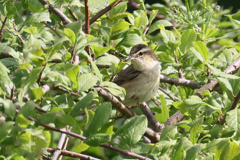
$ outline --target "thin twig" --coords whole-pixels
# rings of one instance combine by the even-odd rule
[[[240,91],[239,91],[232,104],[231,109],[230,107],[229,112],[230,110],[234,110],[237,106],[238,103],[240,99]],[[226,119],[226,115],[227,114],[223,115],[219,121],[216,123],[222,125],[225,123]]]
[[[78,18],[77,17],[73,12],[69,6],[68,9],[68,10],[70,14],[74,19],[76,21],[78,21]]]
[[[90,24],[92,24],[94,22],[104,14],[110,10],[122,1],[123,0],[117,0],[115,1],[111,4],[100,11],[94,16],[90,19]]]
[[[2,21],[2,26],[0,32],[0,44],[2,41],[2,37],[4,29],[4,27],[6,23],[7,18],[6,16],[3,22]]]
[[[182,79],[184,79],[183,73],[182,73],[181,69],[178,69],[179,77]],[[179,62],[176,54],[174,52],[175,61],[178,65],[179,63]]]
[[[38,85],[41,81],[41,78],[44,71],[46,67],[47,63],[47,60],[46,62],[43,67],[43,68],[40,73],[39,76],[38,80],[37,81]]]
[[[70,151],[62,151],[64,150],[60,151],[60,154],[66,156],[74,158],[80,158],[82,160],[99,160],[101,159],[96,158],[86,155]],[[51,148],[47,148],[49,147],[46,148],[48,152],[54,152],[54,153],[58,150]],[[53,160],[53,158],[51,159]]]
[[[132,152],[129,152],[113,146],[108,144],[101,144],[103,145],[99,145],[105,148],[107,148],[118,152],[122,154],[130,156],[136,158],[143,160],[150,160],[149,158],[136,154]],[[56,128],[40,122],[39,125],[42,126],[47,129],[55,131],[62,133],[64,133],[73,137],[80,139],[84,141],[87,138],[85,137],[80,135],[73,132],[67,130],[67,131],[62,129]],[[29,116],[28,118],[29,120],[37,122],[36,121],[36,119],[32,118],[34,117]]]
[[[179,110],[169,118],[165,123],[165,125],[174,125],[181,121],[185,116],[186,115],[182,114]],[[218,83],[217,81],[211,81],[209,82],[200,88],[194,95],[196,95],[200,97],[200,98],[204,98],[201,95],[202,92],[206,90],[208,90],[212,91],[214,88]],[[240,66],[240,57],[239,57],[235,60],[234,60],[232,64],[227,67],[224,71],[226,73],[231,73],[237,70]]]
[[[160,90],[164,93],[171,99],[174,101],[177,101],[168,93],[167,92],[167,91],[160,87],[159,86],[159,90]]]
[[[17,35],[22,44],[24,45],[25,41],[24,41],[19,33],[19,32],[16,28],[14,23],[13,22],[13,27],[14,29],[17,33]]]
[[[48,24],[44,22],[40,22],[44,24],[54,32],[61,38],[62,36],[58,33],[56,29],[53,28]]]
[[[43,5],[49,5],[49,10],[55,14],[56,16],[62,20],[64,24],[71,23],[73,22],[64,14],[57,8],[52,4],[51,3],[46,1],[47,0],[39,0],[39,2]]]
[[[70,136],[71,135],[67,135],[64,146],[63,145],[62,151],[66,151],[67,146]],[[62,154],[61,154],[58,160],[61,160],[63,156]],[[69,130],[70,128],[70,126],[66,126],[66,130]]]
[[[61,155],[62,147],[66,138],[67,135],[65,133],[61,133],[61,134],[57,147],[54,152],[52,158],[52,160],[57,160],[58,156]]]

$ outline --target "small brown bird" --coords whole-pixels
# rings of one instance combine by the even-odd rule
[[[130,56],[129,58],[131,61],[131,65],[129,66],[118,74],[118,77],[113,80],[116,84],[126,89],[126,93],[125,99],[122,103],[128,106],[133,106],[139,103],[147,102],[148,101],[156,94],[160,81],[160,75],[161,65],[153,51],[147,46],[143,44],[138,44],[133,47],[130,52]]]

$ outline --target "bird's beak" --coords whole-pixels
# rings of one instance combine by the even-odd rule
[[[136,56],[131,56],[127,57],[124,61],[132,60],[136,59]]]

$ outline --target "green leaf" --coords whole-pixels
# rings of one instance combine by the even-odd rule
[[[165,97],[161,94],[160,96],[161,104],[161,113],[160,113],[156,115],[155,116],[157,120],[161,123],[162,123],[166,122],[169,117],[169,113]]]
[[[186,158],[184,159],[191,160],[195,160],[197,155],[199,154],[199,152],[206,146],[203,144],[197,144],[193,146],[187,150],[186,154]]]
[[[197,35],[195,31],[192,29],[190,29],[186,31],[182,34],[181,39],[181,43],[179,47],[181,52],[184,54],[187,53],[192,46],[192,44],[196,39]]]
[[[236,132],[240,130],[240,109],[235,108],[237,109],[232,110],[228,112],[227,111],[226,122],[228,127],[233,128]]]
[[[145,116],[141,115],[142,116],[135,116],[125,121],[125,122],[115,133],[114,137],[119,136],[121,136],[120,141],[121,139],[121,143],[122,143],[130,147],[131,147],[137,143],[141,138],[145,132],[147,127],[147,118]]]
[[[101,57],[104,53],[108,52],[111,47],[110,46],[106,47],[104,47],[96,45],[91,45],[91,49],[93,49],[95,53],[95,56],[100,58],[97,59],[101,58],[100,55]],[[113,58],[115,59],[118,57]],[[107,56],[109,56],[108,54]]]
[[[101,83],[102,79],[103,76],[100,72],[98,68],[94,62],[93,61],[91,57],[85,52],[84,51],[84,55],[87,57],[91,64],[93,70],[96,75],[97,75],[98,79],[98,81],[99,79]]]
[[[212,74],[218,77],[220,77],[228,79],[240,79],[240,77],[234,75],[228,74],[224,72],[222,72],[222,71],[207,63],[207,65],[212,72]]]
[[[0,83],[5,83],[9,84],[11,81],[8,75],[9,71],[10,72],[0,61],[0,68],[1,72],[0,77]]]
[[[170,141],[175,139],[177,132],[178,134],[177,126],[169,126],[169,125],[165,127],[162,132],[161,137],[161,141],[167,140],[165,141]]]
[[[204,62],[204,58],[203,57],[195,48],[191,47],[190,49],[195,56],[195,57],[199,58],[197,59],[199,60],[203,63]]]
[[[1,124],[0,129],[1,133],[0,131],[0,142],[1,142],[8,136],[11,131],[14,124],[14,122],[3,122],[5,123]]]
[[[41,87],[37,87],[39,88],[32,89],[32,92],[35,98],[36,99],[40,100],[42,97],[43,93],[43,89]]]
[[[203,117],[202,117],[198,119],[194,122],[190,131],[190,139],[193,144],[195,144],[197,142],[200,135],[203,129],[202,126],[203,121]]]
[[[75,43],[76,39],[75,33],[70,29],[68,28],[64,28],[64,33],[69,39],[70,45],[73,45]]]
[[[143,43],[143,41],[141,37],[139,35],[135,34],[127,34],[118,45],[119,46],[123,45],[124,46],[129,47],[134,46],[134,45]]]
[[[127,3],[129,2],[122,2],[120,3],[113,8],[109,11],[109,17],[112,17],[118,14],[125,12],[127,9]]]
[[[175,36],[174,36],[173,32],[168,30],[162,29],[161,32],[161,34],[163,38],[163,42],[166,44],[168,44],[169,41],[174,42],[176,42]]]
[[[117,65],[120,61],[119,58],[115,57],[117,56],[111,55],[105,55],[107,56],[102,56],[97,59],[96,64],[106,65],[110,65],[109,66],[116,63]]]
[[[196,41],[198,42],[192,42],[192,43],[196,50],[200,53],[204,60],[208,60],[208,57],[212,56],[210,55],[212,54],[208,53],[208,49],[204,43],[200,41]]]
[[[98,81],[97,77],[95,76],[91,73],[86,73],[88,74],[83,74],[79,75],[78,82],[79,87],[80,91],[85,91],[89,89],[95,85],[96,85],[96,84]]]
[[[80,68],[79,65],[76,65],[74,66],[68,70],[67,69],[66,74],[71,81],[72,81],[75,86],[73,87],[79,88],[78,85],[78,76]]]
[[[36,12],[40,11],[43,7],[43,5],[38,1],[32,0],[28,0],[28,9],[34,12]],[[23,5],[24,7],[24,4]]]
[[[189,115],[188,112],[187,108],[185,107],[187,106],[185,106],[183,101],[177,101],[179,102],[174,102],[172,103],[175,108],[181,111],[181,113],[182,113],[187,116]]]
[[[109,134],[100,133],[96,133],[98,134],[95,134],[88,136],[84,142],[88,145],[97,147],[98,146],[105,143],[109,142],[111,137]]]
[[[21,109],[18,114],[18,115],[23,114],[24,117],[27,118],[29,117],[27,116],[31,116],[34,117],[36,112],[35,108],[36,104],[34,102],[30,101],[26,102],[25,104]]]
[[[26,118],[22,115],[24,114],[19,114],[17,120],[17,122],[18,126],[23,128],[27,128],[30,123],[30,121]]]
[[[81,144],[78,143],[70,150],[74,152],[80,153],[87,150],[89,147],[90,146],[85,143],[79,143]]]
[[[90,0],[88,1],[89,5],[89,8],[90,12],[95,13],[99,12],[101,10],[106,7],[109,3],[109,0],[104,0],[98,1],[94,0]]]
[[[235,141],[231,142],[229,142],[229,145],[225,147],[221,155],[221,158],[219,159],[228,160],[235,158],[235,156],[237,156],[240,152],[239,153],[240,148],[239,143]]]
[[[153,23],[152,22],[156,16],[158,12],[158,10],[152,10],[149,17],[149,24]]]
[[[93,100],[94,97],[92,92],[89,93],[79,101],[79,102],[74,105],[70,113],[70,115],[74,117],[78,115],[81,111],[82,110],[88,106]]]
[[[129,29],[130,24],[123,19],[120,19],[122,20],[118,20],[120,21],[116,24],[111,27],[113,28],[111,28],[113,33],[126,31],[127,30]]]
[[[49,112],[47,113],[46,113],[42,115],[41,116],[37,121],[37,123],[40,122],[46,124],[48,124],[54,122],[55,118],[56,118],[57,112]]]
[[[7,1],[5,5],[6,9],[7,10],[5,10],[8,17],[8,18],[12,18],[13,16],[17,14],[17,9],[14,4],[13,2]]]
[[[38,12],[34,13],[28,17],[27,16],[26,23],[32,24],[33,23],[39,23],[43,21],[47,22],[51,22],[50,15],[48,11],[41,11],[43,12]]]
[[[4,108],[4,112],[7,116],[8,117],[12,119],[15,117],[16,112],[16,108],[12,101],[10,100],[5,99],[7,100],[5,100],[0,98],[0,102],[3,103]]]
[[[125,89],[112,82],[110,82],[104,81],[106,82],[102,82],[101,85],[103,87],[115,96],[119,97],[121,100],[124,100],[125,96]]]
[[[110,102],[106,102],[104,103],[103,103],[99,106],[98,107],[95,112],[95,114],[92,121],[90,125],[85,133],[86,133],[86,135],[94,134],[98,132],[104,124],[108,121],[111,116],[112,109],[111,104]]]
[[[155,22],[151,25],[151,26],[148,31],[148,33],[151,33],[157,30],[158,29],[160,29],[160,25],[162,27],[171,27],[172,25],[169,21],[165,20],[159,20]]]
[[[230,80],[225,78],[220,77],[216,78],[218,79],[220,86],[223,91],[227,91],[225,90],[227,89],[232,92],[233,91],[232,87],[230,83]]]

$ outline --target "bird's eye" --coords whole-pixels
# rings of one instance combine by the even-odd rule
[[[139,56],[142,56],[144,53],[143,52],[139,52]]]

